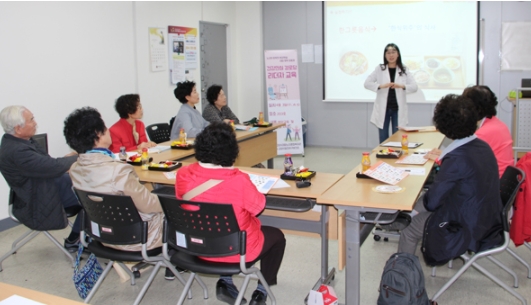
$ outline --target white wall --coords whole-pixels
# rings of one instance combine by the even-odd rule
[[[70,152],[62,134],[63,120],[73,109],[90,105],[100,110],[108,128],[119,118],[113,108],[116,97],[128,93],[139,93],[144,107],[144,123],[148,124],[167,121],[176,114],[180,106],[173,94],[174,86],[170,84],[168,71],[151,72],[149,66],[148,27],[165,27],[172,25],[199,28],[199,21],[206,21],[229,24],[230,54],[229,86],[233,91],[230,108],[241,118],[255,116],[263,104],[261,100],[261,2],[185,2],[176,1],[172,2],[0,2],[0,88],[0,109],[13,104],[25,105],[33,112],[39,125],[38,133],[48,133],[50,154],[56,158]],[[0,178],[0,220],[7,217],[8,185]],[[198,69],[194,80],[200,80]]]

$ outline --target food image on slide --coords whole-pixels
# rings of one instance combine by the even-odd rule
[[[478,3],[471,1],[448,1],[442,2],[422,1],[408,2],[404,1],[388,2],[352,2],[324,1],[325,58],[325,101],[367,102],[375,99],[375,92],[364,89],[364,83],[367,78],[383,61],[384,48],[389,43],[395,43],[400,49],[402,62],[417,82],[419,89],[416,93],[408,94],[408,103],[437,102],[441,96],[451,93],[460,94],[466,87],[477,83],[478,49],[477,42],[478,32]]]

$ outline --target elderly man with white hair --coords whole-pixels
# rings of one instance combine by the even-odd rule
[[[77,160],[77,154],[70,154],[61,158],[54,158],[48,155],[44,148],[39,146],[32,137],[36,134],[37,124],[31,111],[22,106],[7,106],[0,113],[0,122],[5,132],[2,138],[0,146],[0,171],[9,185],[16,194],[13,206],[13,213],[18,220],[31,229],[38,230],[47,230],[62,229],[67,226],[68,222],[64,208],[79,204],[71,188],[72,182],[67,172],[72,164]],[[79,243],[80,219],[76,219],[71,233],[65,240],[65,248],[71,252],[75,252]]]

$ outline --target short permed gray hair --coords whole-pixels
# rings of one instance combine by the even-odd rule
[[[25,124],[25,120],[23,114],[28,109],[23,106],[16,105],[10,106],[4,108],[0,113],[0,122],[5,132],[5,133],[13,135],[15,131],[14,130],[16,126],[21,126],[22,128]]]

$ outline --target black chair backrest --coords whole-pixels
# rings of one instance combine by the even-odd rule
[[[525,179],[525,173],[521,170],[517,168],[512,166],[508,166],[500,179],[500,192],[502,203],[504,206],[502,214],[502,218],[504,230],[508,232],[510,228],[508,218],[509,212],[513,205],[521,185]]]
[[[143,243],[147,243],[147,227],[148,223],[142,220],[130,196],[112,195],[84,191],[74,188],[76,195],[84,210],[82,221],[82,228],[87,235],[100,242],[110,244],[123,245]]]
[[[160,123],[156,124],[153,124],[146,127],[146,132],[149,136],[150,140],[158,144],[170,140],[170,125],[166,123]]]
[[[179,250],[189,254],[208,257],[219,257],[237,254],[245,254],[244,232],[240,231],[238,223],[231,204],[197,202],[181,200],[176,199],[174,195],[162,194],[158,194],[165,216],[164,237],[162,239],[167,241],[169,245]]]
[[[170,133],[171,135],[171,131],[175,120],[175,116],[173,117],[169,120],[169,127]]]
[[[48,147],[47,134],[45,133],[41,134],[37,134],[32,137],[35,142],[37,142],[40,147],[47,153],[48,153]]]

